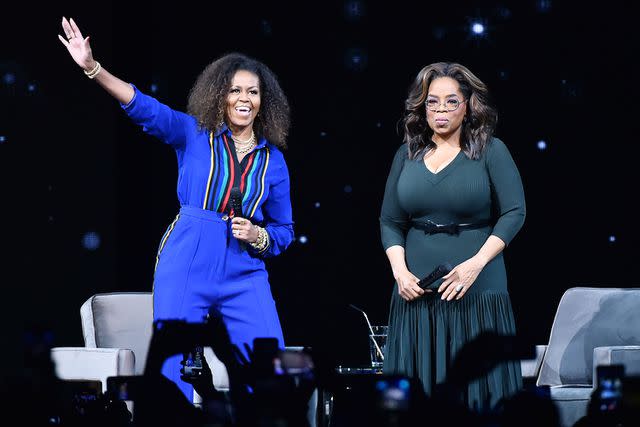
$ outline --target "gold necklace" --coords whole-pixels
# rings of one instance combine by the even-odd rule
[[[256,143],[252,142],[246,147],[238,148],[236,145],[236,153],[239,154],[245,154],[252,150],[255,146],[255,144]]]
[[[245,146],[246,145],[250,145],[255,142],[255,134],[253,130],[252,129],[252,133],[249,139],[245,140],[246,141],[241,140],[237,137],[232,134],[231,136],[235,143],[239,145]]]
[[[236,153],[241,155],[245,154],[249,152],[254,148],[256,144],[256,140],[254,131],[252,130],[251,136],[247,141],[243,141],[232,135],[232,138],[235,144]]]

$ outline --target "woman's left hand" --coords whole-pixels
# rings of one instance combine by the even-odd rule
[[[475,257],[473,257],[459,264],[449,273],[443,277],[443,281],[437,291],[442,294],[441,299],[449,301],[455,297],[455,299],[459,299],[463,297],[467,291],[473,284],[484,267],[484,263]]]
[[[238,240],[243,241],[249,243],[255,243],[258,239],[258,231],[251,222],[251,221],[245,218],[239,217],[233,217],[232,220],[232,227],[231,225],[233,236]]]

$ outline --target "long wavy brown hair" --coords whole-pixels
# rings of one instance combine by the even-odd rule
[[[290,126],[290,109],[288,101],[274,73],[262,62],[241,53],[229,53],[217,59],[206,67],[198,77],[189,93],[187,110],[189,114],[195,117],[200,127],[213,131],[219,131],[226,119],[225,115],[227,98],[233,77],[238,70],[248,71],[258,76],[260,84],[261,107],[253,125],[254,131],[258,137],[263,137],[273,144],[281,148],[286,148],[286,141]]]
[[[467,101],[467,113],[463,121],[460,142],[461,148],[470,159],[478,159],[493,135],[497,122],[498,116],[496,110],[489,104],[489,95],[487,86],[467,68],[457,63],[437,62],[426,66],[419,72],[411,86],[405,104],[405,111],[401,121],[404,128],[404,135],[403,142],[408,143],[409,158],[414,160],[422,157],[437,146],[432,140],[433,132],[427,123],[425,102],[427,98],[429,86],[434,79],[445,77],[449,77],[457,81],[464,97]]]

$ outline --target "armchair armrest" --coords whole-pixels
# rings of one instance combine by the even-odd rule
[[[629,346],[607,346],[595,347],[593,351],[593,382],[595,387],[597,376],[597,366],[602,365],[607,365],[620,364],[625,366],[625,375],[640,375],[640,345],[631,345]]]
[[[527,359],[521,360],[521,366],[522,376],[524,380],[533,380],[537,379],[547,347],[547,345],[535,345],[535,358],[531,359]]]
[[[51,358],[55,365],[56,374],[59,379],[68,380],[101,380],[103,392],[106,392],[106,379],[110,376],[135,375],[135,357],[133,351],[128,349],[106,348],[71,347],[55,347],[51,349]]]

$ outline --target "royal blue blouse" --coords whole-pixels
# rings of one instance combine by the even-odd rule
[[[238,163],[230,131],[225,125],[218,133],[199,127],[195,118],[185,113],[174,110],[150,96],[143,93],[132,84],[135,94],[129,104],[120,104],[133,122],[141,126],[145,132],[172,146],[177,154],[178,166],[177,195],[181,206],[190,206],[218,212],[229,212],[229,199],[232,187],[238,186],[243,194],[243,216],[264,227],[269,234],[270,245],[261,255],[265,257],[278,255],[287,248],[294,238],[289,175],[283,153],[261,136],[253,151],[245,156],[242,162]]]

